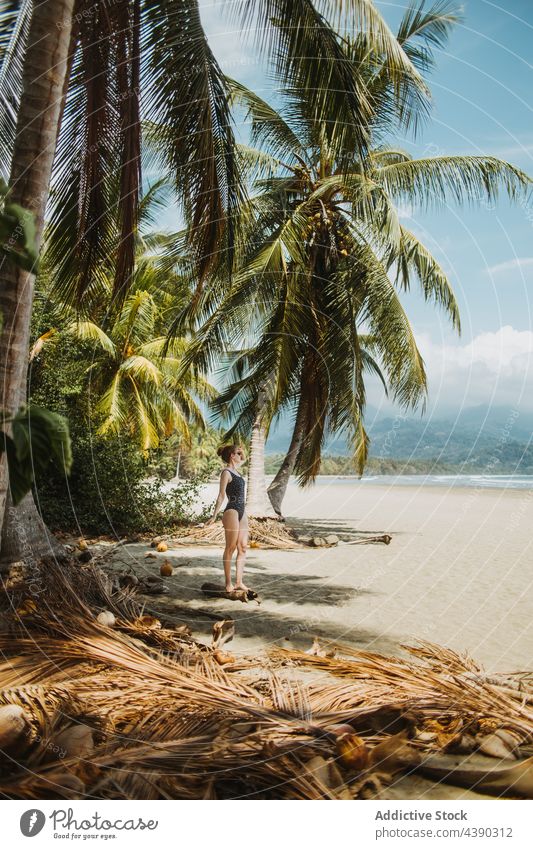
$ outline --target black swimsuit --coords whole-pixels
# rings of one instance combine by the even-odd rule
[[[243,477],[227,469],[230,472],[231,478],[228,482],[226,488],[226,495],[228,499],[228,503],[223,511],[225,512],[230,509],[234,509],[238,512],[239,522],[242,518],[245,511],[245,481]]]

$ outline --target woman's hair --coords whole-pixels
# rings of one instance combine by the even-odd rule
[[[230,459],[232,454],[241,449],[241,446],[237,444],[228,445],[222,446],[218,448],[217,453],[224,461],[224,462],[228,463]]]

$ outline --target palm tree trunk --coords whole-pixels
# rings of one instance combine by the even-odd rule
[[[266,431],[260,410],[253,424],[250,445],[250,451],[248,471],[247,492],[246,509],[249,516],[261,517],[267,515],[267,497],[264,466],[264,453],[266,437]]]
[[[283,501],[290,478],[293,472],[298,454],[305,438],[306,409],[303,395],[301,393],[291,440],[288,450],[283,461],[267,491],[268,497],[277,516],[282,518],[281,506]]]
[[[10,200],[33,212],[35,219],[37,248],[41,239],[62,104],[72,22],[74,0],[45,0],[34,5],[24,63],[22,96],[17,118],[17,126],[10,180],[11,193]],[[25,399],[31,315],[34,291],[34,275],[21,269],[6,261],[1,269],[0,308],[3,318],[3,327],[0,339],[0,409],[9,415],[14,412]],[[36,555],[44,549],[50,552],[50,542],[44,526],[38,517],[33,499],[27,497],[17,508],[6,509],[8,497],[8,478],[5,459],[0,468],[0,521],[4,527],[3,536],[12,558],[20,560],[15,549]],[[11,527],[5,527],[6,517]]]

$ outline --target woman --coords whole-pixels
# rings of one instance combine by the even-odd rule
[[[222,520],[225,532],[225,546],[223,558],[226,591],[230,592],[235,589],[249,590],[243,582],[243,572],[245,563],[248,539],[248,521],[245,510],[245,481],[243,477],[237,470],[245,461],[244,451],[240,445],[227,445],[218,449],[218,454],[227,465],[222,471],[220,479],[220,487],[213,515],[206,524],[214,523],[224,500],[228,499],[227,504],[224,510]],[[232,585],[231,574],[232,556],[237,549],[236,568],[236,584]]]

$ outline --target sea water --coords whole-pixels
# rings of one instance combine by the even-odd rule
[[[485,475],[481,474],[461,475],[365,475],[360,479],[355,476],[317,476],[317,483],[364,484],[391,486],[436,486],[470,488],[487,488],[529,490],[533,488],[533,475]]]

